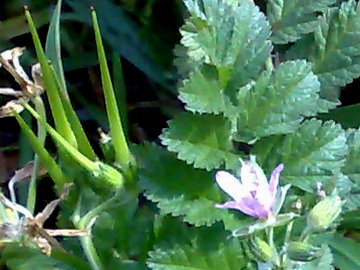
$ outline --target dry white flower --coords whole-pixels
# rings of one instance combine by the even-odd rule
[[[44,89],[42,83],[42,74],[39,63],[32,66],[32,79],[31,81],[21,65],[19,61],[20,56],[22,55],[25,48],[16,47],[5,51],[0,54],[0,68],[3,67],[10,73],[18,84],[21,90],[16,90],[8,87],[0,88],[0,94],[13,96],[18,98],[18,99],[10,101],[0,108],[0,118],[5,117],[12,116],[13,111],[20,112],[24,109],[22,102],[28,102],[32,98],[43,93]]]

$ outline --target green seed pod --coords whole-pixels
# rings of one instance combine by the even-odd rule
[[[312,245],[308,243],[301,242],[295,241],[297,242],[290,242],[288,246],[286,251],[288,256],[291,260],[305,262],[311,261],[320,257],[321,255],[321,249]]]
[[[276,258],[277,257],[275,252],[277,252],[272,248],[271,248],[269,244],[257,237],[252,237],[248,242],[248,244],[250,251],[256,260],[262,262],[274,262],[274,258]]]
[[[307,223],[310,229],[317,231],[326,230],[335,220],[340,214],[343,203],[340,198],[340,197],[335,194],[329,196],[318,202],[308,214]]]

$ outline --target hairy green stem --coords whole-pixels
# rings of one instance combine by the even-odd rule
[[[83,194],[80,194],[78,200],[77,205],[72,218],[75,228],[83,230],[84,229],[88,229],[89,231],[89,235],[81,237],[80,238],[80,242],[83,250],[92,270],[100,270],[104,269],[103,265],[94,245],[93,240],[92,242],[91,228],[87,227],[91,227],[89,223],[85,223],[83,219],[80,218],[82,195]]]
[[[266,233],[267,231],[268,243],[269,244],[271,248],[275,248],[274,241],[274,229],[273,227],[269,227],[268,229],[267,227]]]
[[[93,209],[91,210],[79,220],[79,227],[81,227],[83,229],[87,228],[87,227],[92,221],[95,218],[99,215],[104,211],[109,208],[116,202],[117,198],[117,196],[115,195],[106,201],[102,203]]]
[[[94,245],[92,240],[92,236],[90,234],[89,236],[85,236],[80,238],[80,241],[86,257],[89,262],[92,269],[95,270],[100,270],[104,269],[100,258],[97,253]]]
[[[96,217],[116,203],[119,194],[117,193],[112,197],[91,210],[80,219],[81,196],[79,200],[77,207],[73,216],[73,222],[76,228],[83,230],[86,229],[90,231]],[[104,269],[101,260],[96,251],[96,249],[93,243],[91,234],[88,236],[82,237],[80,238],[82,247],[89,262],[93,270],[99,270]]]
[[[292,220],[293,221],[289,221],[291,222],[287,225],[286,230],[284,241],[284,246],[285,246],[289,243],[290,239],[293,226],[294,221]]]
[[[310,226],[306,226],[304,230],[303,230],[299,239],[299,241],[304,241],[308,235],[311,231],[312,230],[308,227]]]

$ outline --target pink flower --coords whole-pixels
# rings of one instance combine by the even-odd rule
[[[263,218],[267,219],[272,216],[275,200],[280,174],[284,167],[284,164],[279,164],[273,171],[270,177],[269,183],[262,169],[255,161],[255,156],[250,156],[250,160],[245,162],[241,160],[242,165],[240,171],[240,175],[241,181],[231,174],[225,171],[218,171],[216,174],[216,180],[221,189],[234,199],[233,201],[229,201],[220,205],[215,206],[219,208],[226,208],[235,209],[255,218]]]

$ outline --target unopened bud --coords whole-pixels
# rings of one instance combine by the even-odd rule
[[[104,163],[100,162],[96,162],[98,169],[94,170],[93,173],[95,177],[100,179],[104,181],[106,183],[108,183],[116,188],[120,188],[123,186],[124,182],[124,178],[122,174],[117,170],[113,167]]]
[[[334,194],[325,198],[316,204],[310,212],[309,212],[307,220],[308,226],[312,229],[316,231],[325,230],[330,226],[341,213],[342,203],[340,197]]]
[[[287,248],[287,254],[290,260],[305,262],[311,261],[320,257],[321,255],[321,249],[310,244],[309,243],[299,242],[295,241],[297,242],[290,242]]]
[[[249,240],[248,244],[250,251],[257,261],[268,263],[269,262],[270,262],[274,264],[278,264],[276,263],[278,257],[275,249],[271,248],[269,244],[257,237],[253,237]]]

